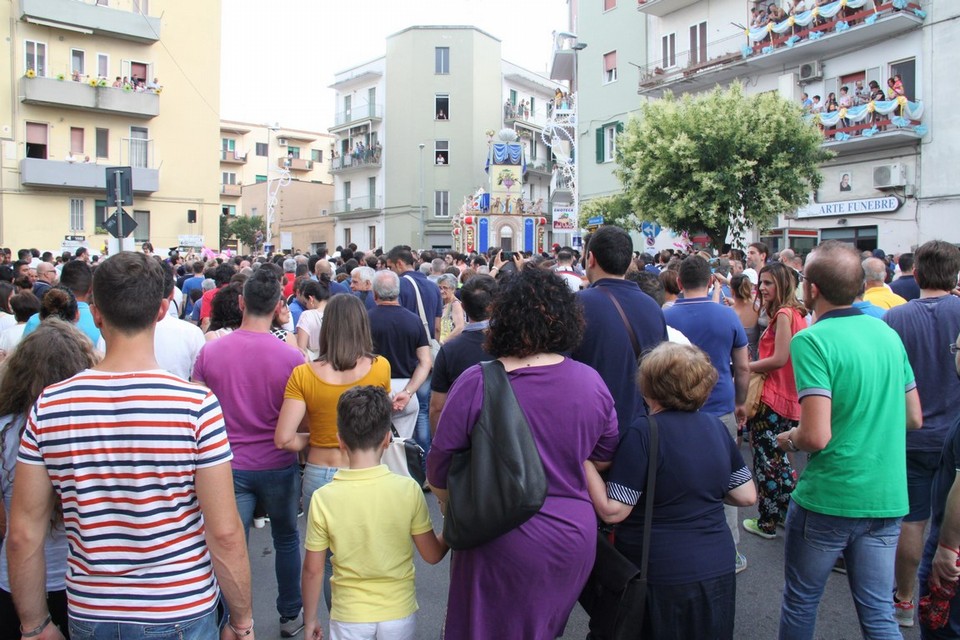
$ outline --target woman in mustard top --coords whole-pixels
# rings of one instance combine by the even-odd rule
[[[302,483],[303,508],[308,511],[313,492],[331,481],[338,468],[348,466],[346,455],[340,450],[337,436],[336,407],[341,394],[351,387],[363,385],[379,386],[390,392],[390,365],[386,359],[373,354],[373,345],[366,311],[362,302],[353,295],[338,295],[331,298],[326,306],[320,334],[318,360],[296,367],[288,381],[275,435],[275,443],[278,448],[293,451],[307,450],[307,460]],[[410,399],[406,394],[399,394],[394,400],[394,410],[401,410]],[[329,564],[325,577],[325,599],[329,610],[330,602],[329,577],[333,571]]]

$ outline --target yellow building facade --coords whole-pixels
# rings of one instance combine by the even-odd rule
[[[102,223],[113,211],[106,209],[106,168],[116,166],[133,166],[133,206],[124,207],[139,225],[130,236],[139,244],[149,240],[159,253],[192,237],[215,249],[219,243],[219,218],[221,213],[219,109],[220,93],[220,2],[185,3],[167,0],[0,0],[0,32],[6,36],[0,54],[0,85],[0,245],[13,248],[32,247],[55,252],[80,242],[100,252],[108,238]]]

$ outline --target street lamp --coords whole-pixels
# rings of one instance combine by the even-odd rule
[[[424,247],[425,220],[424,205],[424,176],[423,153],[425,145],[424,143],[419,143],[419,175],[420,179],[419,192],[419,208],[420,228],[419,237],[420,245],[419,249],[422,251]]]

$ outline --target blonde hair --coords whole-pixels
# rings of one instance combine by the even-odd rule
[[[664,342],[645,355],[639,370],[639,387],[644,397],[657,402],[666,410],[671,410],[692,412],[701,408],[709,396],[718,379],[718,374],[709,357],[704,351],[694,346]]]

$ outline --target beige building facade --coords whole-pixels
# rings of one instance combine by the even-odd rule
[[[274,227],[273,242],[277,250],[291,250],[316,252],[322,249],[332,250],[335,245],[334,219],[329,213],[334,188],[331,183],[308,182],[300,180],[293,180],[288,184],[279,187],[265,181],[243,186],[242,206],[237,214],[247,216],[266,216],[269,189],[275,190]]]
[[[0,52],[0,65],[13,73],[0,75],[0,240],[0,244],[14,248],[27,247],[56,251],[80,243],[100,252],[108,237],[103,228],[104,219],[113,212],[106,209],[105,177],[108,166],[132,166],[134,203],[125,209],[139,224],[130,236],[138,243],[150,240],[159,251],[193,238],[212,248],[218,246],[221,203],[218,177],[220,68],[220,2],[186,3],[161,0],[11,0],[0,2],[0,30],[6,37]]]

